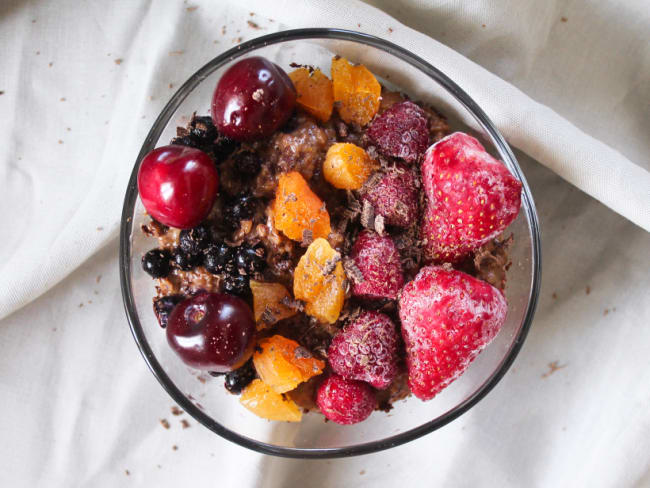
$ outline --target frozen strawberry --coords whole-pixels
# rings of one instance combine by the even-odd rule
[[[360,381],[348,380],[338,375],[332,375],[324,381],[318,389],[316,401],[318,406],[325,417],[336,423],[346,425],[354,424],[362,421],[369,417],[376,405],[375,393],[368,384]]]
[[[387,236],[382,236],[367,230],[360,233],[350,252],[350,258],[360,273],[360,276],[351,276],[353,284],[352,295],[375,299],[395,299],[404,282],[400,257],[392,239]]]
[[[404,165],[398,165],[385,171],[381,176],[371,179],[366,188],[363,189],[362,200],[368,201],[372,206],[376,215],[382,215],[387,224],[398,227],[407,227],[417,219],[418,211],[418,195],[417,178],[414,170]]]
[[[397,374],[398,337],[395,325],[387,315],[377,312],[362,312],[357,318],[334,336],[328,350],[328,358],[332,369],[344,378],[365,381],[378,389],[383,389],[389,386]]]
[[[409,388],[415,396],[423,400],[429,400],[461,375],[479,353],[497,334],[505,320],[507,312],[506,300],[498,290],[489,284],[456,270],[449,270],[436,266],[428,266],[421,269],[417,276],[404,287],[400,297],[399,310],[407,356]]]
[[[410,163],[416,161],[425,151],[429,142],[428,120],[423,110],[415,104],[409,101],[405,101],[393,105],[373,120],[367,132],[368,136],[378,147],[382,153],[388,156],[401,158]]]
[[[470,253],[500,234],[516,217],[520,209],[522,185],[501,162],[492,157],[474,137],[458,132],[439,141],[427,150],[422,165],[422,180],[428,203],[421,225],[421,234],[424,245],[424,257],[427,262],[458,262]]]

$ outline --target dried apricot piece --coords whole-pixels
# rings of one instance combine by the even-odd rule
[[[294,297],[306,301],[305,312],[323,322],[328,323],[335,323],[339,316],[345,299],[345,282],[346,278],[339,253],[335,251],[325,239],[319,238],[312,242],[305,253],[301,258],[294,272]]]
[[[258,375],[264,383],[278,393],[283,393],[294,389],[299,384],[321,373],[325,365],[324,361],[313,358],[308,350],[300,346],[297,342],[279,335],[274,336],[260,340],[253,357],[253,362]]]
[[[351,143],[335,143],[328,150],[323,166],[323,173],[326,180],[335,187],[341,189],[353,190],[360,189],[373,171],[376,165],[363,148]]]
[[[301,174],[296,171],[280,175],[274,205],[274,217],[275,227],[286,235],[290,239],[298,241],[303,240],[303,233],[308,230],[313,238],[322,237],[327,237],[331,231],[329,214],[326,209],[324,203],[318,196],[314,194]]]
[[[295,422],[300,422],[302,417],[302,412],[294,401],[284,397],[284,395],[278,393],[259,379],[255,379],[244,390],[240,398],[240,403],[251,412],[258,416],[269,420]]]
[[[338,112],[341,118],[347,123],[354,123],[364,126],[370,122],[379,109],[380,103],[381,86],[372,73],[363,65],[352,66],[345,58],[335,57],[332,61],[331,71],[332,75],[334,100],[339,103]]]
[[[250,286],[253,296],[254,314],[258,330],[269,326],[279,321],[292,316],[296,314],[296,311],[290,308],[283,303],[283,299],[292,299],[287,289],[281,283],[268,283],[252,280],[250,280]]]
[[[299,68],[289,73],[289,77],[293,83],[297,93],[296,103],[304,110],[321,121],[326,122],[330,119],[333,107],[334,99],[332,81],[318,69],[311,71],[306,68]]]

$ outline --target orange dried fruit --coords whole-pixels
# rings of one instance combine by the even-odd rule
[[[308,350],[300,346],[297,342],[279,335],[274,335],[259,342],[252,358],[258,375],[264,383],[278,393],[283,393],[294,389],[299,384],[321,373],[325,365],[324,361],[313,358]]]
[[[250,280],[250,286],[253,296],[254,314],[258,330],[265,328],[279,321],[292,316],[297,312],[282,303],[283,299],[292,299],[287,289],[281,283],[268,283],[252,280]]]
[[[369,123],[378,111],[380,103],[381,86],[372,73],[363,65],[352,66],[345,58],[335,57],[332,61],[331,71],[332,75],[334,100],[339,103],[338,110],[340,117],[347,123],[355,123],[363,126]]]
[[[300,409],[294,401],[275,391],[259,379],[255,379],[244,390],[240,398],[240,403],[251,412],[258,416],[269,420],[295,422],[300,422],[302,417],[302,413]]]
[[[326,180],[335,187],[340,189],[353,190],[360,189],[373,171],[376,165],[363,148],[351,143],[335,143],[328,150],[323,166],[323,173]]]
[[[326,122],[330,119],[333,107],[334,99],[332,81],[318,69],[311,72],[306,68],[299,68],[288,74],[297,92],[296,103],[304,110],[321,121]]]
[[[280,175],[274,205],[274,226],[292,240],[301,241],[305,231],[311,232],[311,237],[315,238],[328,236],[331,231],[329,215],[322,200],[314,194],[301,174],[295,171]]]
[[[305,253],[301,258],[294,272],[294,297],[306,301],[305,312],[323,322],[328,323],[334,323],[338,318],[344,303],[345,295],[345,282],[346,278],[339,253],[335,251],[325,239],[319,238],[312,242]]]

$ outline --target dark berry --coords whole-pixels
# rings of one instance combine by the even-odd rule
[[[239,143],[221,134],[220,133],[213,143],[212,148],[217,163],[221,162],[225,159],[238,147]]]
[[[203,264],[208,271],[214,274],[218,274],[231,271],[233,267],[233,250],[224,243],[216,243],[208,246],[208,247],[203,254]]]
[[[212,117],[219,131],[231,138],[241,141],[258,139],[270,136],[285,123],[294,110],[296,91],[289,77],[280,67],[268,60],[261,57],[249,57],[233,64],[221,77],[214,91],[212,102]]]
[[[189,147],[204,150],[204,145],[196,137],[191,134],[179,137],[172,138],[171,144],[175,145],[179,145]]]
[[[187,253],[180,249],[177,249],[172,255],[172,264],[176,267],[184,271],[190,271],[201,263],[201,254],[193,254]]]
[[[152,249],[145,254],[142,259],[142,266],[144,271],[154,278],[161,278],[167,276],[171,270],[171,255],[169,251],[164,249]]]
[[[179,237],[179,247],[186,253],[195,255],[207,248],[211,241],[209,229],[204,225],[200,225],[191,229],[181,231]]]
[[[225,388],[231,393],[236,394],[240,394],[245,387],[255,379],[256,373],[252,360],[250,360],[240,368],[226,374],[224,384]]]
[[[240,176],[244,177],[252,177],[257,175],[261,168],[262,161],[259,155],[250,151],[243,151],[236,155],[235,156],[235,167]]]
[[[156,298],[154,298],[153,303],[154,312],[156,316],[161,327],[164,328],[167,326],[168,318],[176,304],[180,303],[185,297],[182,295],[169,295]]]
[[[256,199],[250,195],[244,194],[240,194],[226,202],[224,207],[222,217],[227,225],[234,229],[238,228],[242,220],[246,220],[252,218],[255,210]]]
[[[206,145],[214,142],[218,135],[217,129],[216,129],[210,116],[194,116],[190,124],[191,127],[190,132],[194,137]]]
[[[261,246],[252,247],[244,246],[240,246],[237,250],[235,258],[235,264],[238,270],[240,270],[248,274],[252,274],[261,271],[264,267],[266,263],[265,258],[265,249]]]
[[[255,321],[250,307],[242,300],[234,296],[223,294],[202,292],[177,304],[169,317],[166,335],[169,344],[186,364],[192,367],[208,371],[228,372],[240,368],[252,356],[255,330]]]
[[[165,225],[182,229],[190,229],[196,226],[207,217],[216,198],[219,184],[219,176],[211,157],[203,151],[179,145],[169,145],[154,149],[143,158],[138,172],[137,181],[139,193],[143,204],[149,215]]]
[[[224,291],[227,293],[240,296],[245,296],[249,295],[250,291],[249,282],[249,278],[246,276],[236,274],[230,275],[230,274],[225,276],[223,286],[224,284]]]

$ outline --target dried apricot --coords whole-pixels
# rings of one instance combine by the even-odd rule
[[[269,386],[265,384],[259,379],[255,379],[246,388],[243,392],[240,398],[240,403],[246,408],[259,417],[271,420],[279,421],[300,422],[302,417],[302,412],[294,401],[276,392]]]
[[[315,238],[328,236],[331,230],[330,223],[330,217],[322,200],[314,194],[301,174],[294,171],[280,175],[274,205],[274,217],[275,227],[292,240],[301,241],[305,231],[311,232],[311,237]]]
[[[345,284],[346,276],[340,258],[340,254],[333,249],[325,239],[319,238],[312,242],[305,253],[301,258],[294,272],[294,297],[306,301],[305,312],[323,322],[335,323],[339,316],[345,299]]]
[[[299,384],[321,373],[325,365],[323,361],[313,358],[308,350],[300,346],[297,342],[279,335],[275,335],[261,340],[253,357],[253,361],[258,375],[265,383],[278,393],[283,393],[294,389]]]
[[[338,110],[340,117],[347,123],[354,123],[364,126],[370,122],[379,109],[380,103],[381,86],[372,73],[363,65],[352,66],[345,58],[335,57],[332,61],[332,75],[334,100],[339,103]]]
[[[299,68],[288,74],[296,90],[297,94],[296,103],[304,110],[321,121],[326,122],[330,119],[333,107],[334,99],[332,81],[318,69],[311,72],[306,68]]]
[[[258,330],[269,326],[279,321],[292,316],[296,314],[296,311],[290,308],[283,303],[283,299],[290,299],[291,297],[287,289],[281,283],[268,283],[252,280],[250,280],[250,286],[253,296],[254,314]]]
[[[355,190],[361,188],[376,166],[374,162],[369,156],[364,149],[351,143],[336,143],[331,146],[328,151],[323,166],[323,173],[326,180],[336,188],[350,190]]]

